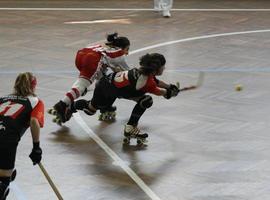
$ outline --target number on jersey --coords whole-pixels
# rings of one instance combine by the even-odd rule
[[[6,102],[1,104],[0,105],[0,115],[6,116],[10,117],[14,119],[21,113],[24,108],[24,105],[16,103],[9,101]]]

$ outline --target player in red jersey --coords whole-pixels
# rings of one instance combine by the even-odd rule
[[[92,84],[95,79],[99,79],[104,74],[108,66],[114,71],[119,71],[128,70],[129,68],[125,60],[125,56],[128,55],[129,50],[130,42],[127,37],[119,37],[117,33],[107,35],[107,43],[104,45],[100,45],[90,46],[82,49],[77,52],[76,58],[75,62],[76,66],[80,73],[79,77],[73,85],[70,91],[68,91],[63,99],[54,105],[54,109],[58,118],[59,118],[62,123],[68,121],[71,116],[68,112],[69,112],[69,108],[73,101],[83,95],[87,92],[87,88]]]
[[[93,97],[91,101],[87,101],[82,99],[75,102],[74,104],[75,110],[84,110],[87,114],[91,115],[95,114],[97,109],[105,109],[111,106],[117,98],[122,98],[132,100],[137,102],[132,112],[129,120],[127,124],[125,125],[124,134],[128,139],[127,143],[131,137],[135,137],[140,136],[140,132],[137,126],[140,118],[146,110],[151,107],[153,103],[153,99],[150,95],[146,95],[146,93],[151,93],[158,96],[163,96],[168,99],[172,97],[177,96],[179,92],[179,88],[175,85],[166,83],[162,81],[157,79],[156,76],[161,76],[165,67],[166,60],[163,55],[157,53],[147,54],[140,58],[140,69],[135,68],[127,71],[113,73],[106,77],[103,77],[98,83],[94,91]],[[147,138],[147,135],[142,136]]]
[[[0,97],[0,200],[5,200],[9,192],[9,185],[11,180],[14,180],[16,174],[16,170],[14,170],[15,165],[15,161],[17,146],[21,138],[27,129],[30,127],[33,143],[33,147],[32,151],[29,156],[33,162],[34,165],[40,162],[41,160],[42,151],[39,144],[40,131],[40,127],[43,127],[44,123],[44,105],[42,101],[36,96],[35,91],[37,83],[36,77],[30,72],[26,72],[18,75],[15,82],[13,94],[8,95],[6,96]]]

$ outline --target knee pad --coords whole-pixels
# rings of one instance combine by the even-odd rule
[[[153,100],[151,96],[147,95],[145,95],[145,96],[141,98],[138,102],[139,106],[144,109],[150,108],[153,104]]]
[[[73,90],[75,90],[79,92],[79,96],[83,96],[87,93],[87,89],[90,85],[90,82],[87,80],[83,78],[78,78],[78,79],[72,86]]]

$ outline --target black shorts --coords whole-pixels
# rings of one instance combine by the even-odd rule
[[[109,81],[104,78],[102,78],[96,85],[93,96],[91,100],[91,104],[97,109],[103,109],[109,107],[113,104],[117,97],[117,90],[114,85],[112,85]]]
[[[15,165],[16,152],[18,143],[6,143],[0,142],[0,169],[7,170],[9,170],[14,169]]]

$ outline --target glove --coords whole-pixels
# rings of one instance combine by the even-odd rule
[[[177,96],[180,91],[178,87],[176,85],[172,84],[170,84],[170,86],[167,90],[166,94],[163,96],[167,99],[171,99],[169,98],[173,97]]]
[[[167,90],[165,95],[163,96],[167,99],[170,99],[172,97],[172,93],[171,89],[167,88],[169,89],[165,89]]]
[[[42,156],[42,150],[39,145],[39,142],[35,142],[33,143],[33,147],[32,151],[29,156],[33,163],[33,165],[35,165],[39,163],[40,163]]]

